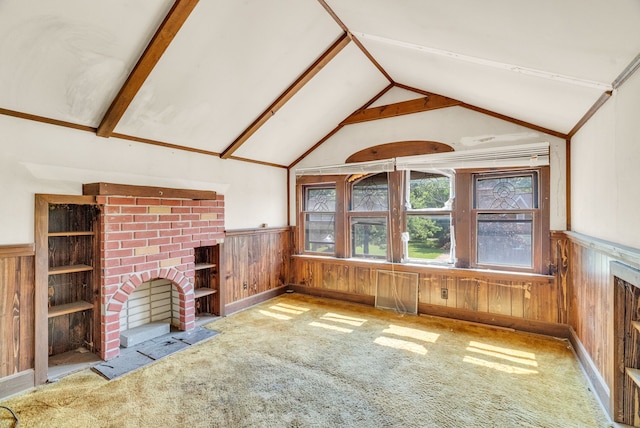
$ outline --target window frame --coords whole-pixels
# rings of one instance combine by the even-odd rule
[[[389,173],[374,173],[363,176],[349,182],[348,203],[348,209],[346,213],[346,222],[349,247],[348,250],[349,257],[364,260],[389,260],[391,255],[391,249],[393,246],[391,241],[392,235],[390,231],[391,221],[390,214],[391,202],[391,181]],[[355,246],[352,225],[352,218],[365,218],[363,217],[380,218],[385,218],[386,236],[386,253],[384,257],[368,256],[364,256],[356,255],[354,250]],[[387,211],[357,211],[353,210],[353,201],[354,187],[359,183],[380,174],[386,174],[386,179],[387,189],[386,193],[387,197]]]
[[[321,255],[335,255],[335,222],[338,214],[335,208],[335,201],[334,203],[334,211],[320,211],[310,210],[306,207],[309,192],[315,190],[333,190],[337,194],[335,184],[329,183],[324,184],[317,184],[305,186],[303,187],[302,211],[305,227],[303,231],[304,238],[303,243],[304,252]],[[307,227],[308,223],[307,216],[311,214],[328,215],[333,215],[333,240],[330,245],[333,245],[333,251],[321,252],[323,251],[314,251],[307,248],[307,243],[321,243],[319,242],[307,241]]]
[[[491,269],[498,271],[549,274],[551,262],[550,233],[549,227],[550,217],[549,201],[550,197],[550,166],[530,168],[508,168],[458,169],[451,174],[453,193],[453,203],[450,211],[427,209],[434,214],[450,213],[452,230],[453,264],[414,260],[405,255],[402,233],[407,230],[406,221],[411,214],[407,213],[405,189],[410,178],[410,171],[394,171],[388,173],[388,187],[389,209],[387,213],[350,210],[351,184],[349,175],[299,176],[296,183],[298,224],[295,229],[296,254],[342,258],[352,258],[350,218],[366,216],[387,216],[387,262],[396,263],[418,263],[426,266],[431,264],[459,268]],[[477,211],[473,210],[473,174],[494,174],[515,175],[527,172],[536,172],[538,176],[538,212],[533,221],[533,268],[525,268],[514,266],[480,264],[476,262],[477,255],[476,220]],[[304,232],[305,227],[304,188],[312,185],[327,186],[336,186],[336,200],[334,254],[305,251]],[[355,257],[362,262],[381,260]],[[420,215],[419,210],[412,210],[415,214]]]
[[[544,167],[461,170],[457,171],[456,190],[456,206],[455,210],[456,222],[456,252],[457,260],[456,267],[545,274],[549,272],[550,260],[549,202],[550,182],[549,166]],[[530,212],[533,214],[532,227],[532,267],[500,264],[482,263],[478,262],[477,239],[478,214],[508,213]],[[531,173],[537,176],[537,209],[507,210],[478,209],[474,207],[475,187],[475,177],[499,178],[526,175]]]
[[[404,230],[408,233],[409,218],[413,216],[438,216],[449,215],[450,227],[450,246],[449,257],[447,261],[416,258],[411,258],[409,255],[408,243],[412,241],[409,235],[409,242],[403,242],[403,246],[405,251],[405,261],[411,263],[416,263],[428,265],[436,265],[453,266],[455,259],[455,244],[453,206],[453,202],[455,198],[455,171],[451,170],[443,171],[428,171],[406,170],[404,180],[404,206],[403,213],[405,226]],[[440,208],[412,208],[410,203],[411,181],[411,172],[425,173],[449,178],[449,206],[445,205]]]

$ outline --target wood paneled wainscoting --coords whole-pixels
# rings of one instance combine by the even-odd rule
[[[572,343],[598,397],[611,417],[617,421],[629,424],[637,423],[629,415],[631,398],[625,396],[625,384],[629,385],[626,368],[634,355],[625,355],[625,347],[629,349],[629,340],[637,342],[639,332],[623,324],[635,322],[640,318],[640,311],[632,309],[637,304],[624,297],[637,295],[630,284],[640,287],[628,278],[640,279],[640,250],[619,245],[606,241],[572,232],[566,232],[569,248],[569,285],[567,298],[569,303],[568,318]]]
[[[418,274],[418,313],[453,318],[562,337],[568,337],[567,327],[559,322],[564,318],[558,283],[555,276],[469,269],[460,269],[412,264],[391,264],[387,262],[380,262],[296,255],[292,262],[293,278],[292,289],[304,293],[356,302],[371,305],[375,304],[378,273],[383,270],[386,276],[394,271],[404,277],[408,273]]]
[[[0,246],[0,399],[29,388],[35,386],[34,367],[34,327],[35,313],[34,304],[35,252],[33,243],[24,245],[14,245]]]
[[[292,232],[290,227],[226,231],[224,242],[221,246],[220,267],[223,315],[227,315],[278,295],[284,293],[289,282],[290,268],[290,262],[292,251]]]

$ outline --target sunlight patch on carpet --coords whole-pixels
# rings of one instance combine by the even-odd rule
[[[275,306],[286,308],[298,311],[301,313],[309,311],[311,309],[284,303],[280,302]]]
[[[336,322],[358,327],[362,326],[367,320],[365,319],[355,318],[338,314],[332,313],[327,313],[319,318],[321,319]]]
[[[440,335],[438,334],[416,329],[394,325],[389,325],[389,328],[383,330],[383,333],[398,336],[409,338],[431,343],[435,343]]]
[[[396,349],[410,352],[422,355],[427,355],[427,349],[422,345],[413,342],[381,336],[374,340],[374,344],[375,343],[379,345]]]
[[[278,313],[273,312],[264,310],[260,310],[259,313],[266,316],[274,318],[280,320],[290,320],[293,318],[292,317]]]
[[[466,356],[463,358],[463,362],[485,367],[497,370],[503,372],[511,374],[538,374],[538,371],[534,370],[517,367],[510,365],[494,362],[489,361],[469,356]]]
[[[333,325],[318,322],[314,321],[309,324],[311,326],[316,327],[320,327],[326,329],[344,333],[352,333],[354,329],[350,329]]]
[[[476,353],[505,360],[523,365],[537,367],[538,365],[537,361],[523,358],[515,357],[492,351],[470,347],[468,347],[467,351]]]
[[[484,343],[474,341],[470,341],[468,346],[472,347],[497,352],[503,354],[534,360],[537,358],[534,353],[518,350],[516,349],[500,347]]]

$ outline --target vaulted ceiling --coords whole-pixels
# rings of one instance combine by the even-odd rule
[[[459,106],[501,118],[562,138],[569,138],[640,64],[640,2],[636,0],[539,0],[533,1],[477,0],[200,0],[0,0],[0,113],[84,130],[108,138],[116,138],[283,167],[293,166],[327,138],[351,123],[426,110]]]

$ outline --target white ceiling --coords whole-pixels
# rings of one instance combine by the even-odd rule
[[[568,134],[640,53],[640,2],[636,0],[539,0],[535,1],[477,0],[349,0],[200,0],[146,79],[113,131],[133,139],[222,154],[301,76],[347,31],[353,40],[305,82],[237,147],[230,152],[232,157],[289,167],[361,106],[378,106],[424,96],[423,91],[438,94],[561,134]],[[96,129],[174,2],[170,0],[0,0],[0,112],[45,121],[63,121],[68,124]],[[378,99],[378,95],[392,85],[398,85]]]

